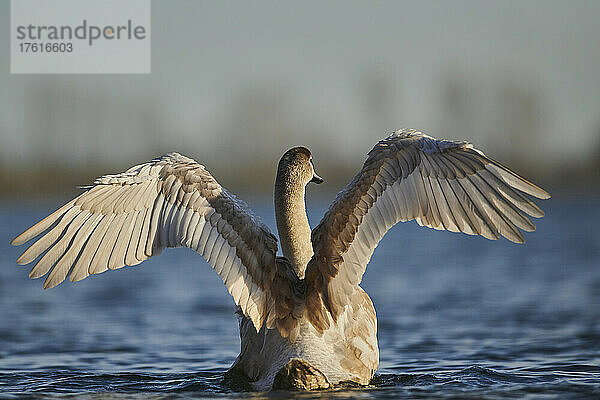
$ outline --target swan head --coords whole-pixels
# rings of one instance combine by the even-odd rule
[[[320,184],[324,181],[320,176],[316,174],[312,160],[312,156],[310,152],[306,147],[299,146],[290,149],[283,155],[278,164],[277,177],[277,182],[283,183],[287,186],[306,186],[309,182]]]

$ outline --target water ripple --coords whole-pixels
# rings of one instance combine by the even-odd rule
[[[400,225],[389,232],[375,253],[362,285],[372,298],[378,314],[381,365],[369,387],[346,386],[325,392],[293,394],[300,398],[445,398],[449,399],[550,398],[600,398],[600,253],[593,226],[600,226],[600,211],[593,202],[552,200],[548,206],[547,217],[538,222],[538,232],[528,236],[524,246],[425,230],[413,223]],[[8,238],[33,221],[32,211],[0,210],[0,358],[0,397],[99,399],[289,398],[290,392],[254,393],[245,385],[223,376],[239,351],[239,335],[232,302],[220,280],[202,259],[187,251],[169,251],[134,268],[124,268],[44,292],[39,281],[27,280],[27,270],[13,265],[20,250],[8,245]],[[259,212],[273,230],[274,226],[271,206],[266,204]],[[322,210],[317,210],[310,220],[317,220]]]

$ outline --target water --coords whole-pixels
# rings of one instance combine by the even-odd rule
[[[369,388],[346,388],[302,397],[354,397],[477,398],[600,397],[600,242],[595,228],[600,225],[597,199],[552,200],[543,204],[548,217],[537,221],[538,232],[526,235],[527,244],[521,245],[429,230],[410,223],[398,225],[388,233],[376,251],[362,283],[378,310],[381,363],[377,374]],[[44,292],[40,280],[32,281],[27,278],[28,268],[16,266],[14,261],[23,249],[8,245],[10,239],[60,204],[54,201],[43,206],[2,206],[0,214],[0,397],[27,394],[36,397],[55,395],[90,398],[159,398],[252,397],[264,394],[237,391],[223,382],[223,374],[238,354],[239,339],[232,301],[218,277],[200,257],[188,249],[167,250],[159,257],[138,265],[92,277],[75,284],[65,284]],[[251,204],[273,230],[274,224],[270,202]],[[316,225],[325,205],[312,205],[311,223]],[[286,398],[286,393],[269,393],[267,397]]]

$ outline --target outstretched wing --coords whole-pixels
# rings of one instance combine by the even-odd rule
[[[528,216],[539,218],[544,215],[543,211],[520,192],[542,199],[551,197],[548,193],[472,147],[470,143],[438,140],[415,130],[404,129],[396,132],[380,142],[370,151],[362,169],[337,197],[312,233],[314,255],[306,269],[306,308],[309,319],[320,332],[329,326],[329,314],[335,320],[360,282],[375,248],[387,230],[400,221],[416,220],[419,225],[437,229],[483,236],[489,239],[498,239],[500,235],[516,243],[525,242],[520,230],[533,231],[535,226]]]
[[[265,225],[249,211],[246,205],[222,188],[204,167],[193,160],[176,153],[171,153],[147,163],[136,166],[121,174],[102,176],[82,194],[14,239],[11,244],[20,245],[42,234],[16,261],[20,264],[27,264],[42,256],[31,271],[30,278],[38,278],[48,274],[43,288],[50,288],[62,283],[69,274],[71,281],[78,281],[90,275],[139,263],[152,256],[159,254],[164,248],[186,246],[201,254],[220,276],[244,315],[251,319],[258,332],[266,320],[268,328],[290,326],[289,318],[300,317],[303,300],[301,283],[285,260],[276,260],[277,240]]]

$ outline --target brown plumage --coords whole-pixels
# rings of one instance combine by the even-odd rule
[[[258,331],[266,320],[269,328],[280,327],[285,337],[291,333],[284,328],[294,325],[289,320],[301,314],[303,288],[286,260],[276,260],[277,240],[265,225],[240,201],[223,189],[203,166],[190,159],[173,152],[151,162],[134,167],[122,174],[101,177],[81,195],[13,240],[12,244],[21,244],[51,228],[16,261],[20,264],[27,264],[49,249],[31,271],[32,279],[49,273],[43,287],[50,288],[61,283],[69,273],[72,281],[80,280],[92,274],[137,264],[169,247],[189,247],[201,254],[219,274],[245,316],[251,319]]]
[[[414,130],[402,130],[381,141],[370,151],[362,169],[334,201],[319,224],[312,232],[312,242],[315,255],[311,260],[306,271],[306,316],[319,332],[328,328],[330,314],[334,323],[361,281],[372,252],[387,230],[397,222],[415,220],[421,225],[437,229],[481,235],[489,239],[498,239],[500,235],[516,243],[525,242],[520,230],[535,231],[535,226],[527,215],[538,218],[544,216],[543,211],[519,192],[545,199],[551,197],[548,193],[472,147],[469,143],[437,140]],[[362,224],[367,215],[371,216],[375,223]],[[358,239],[359,227],[362,232]]]
[[[139,263],[169,247],[189,247],[203,256],[219,275],[232,296],[240,314],[241,353],[231,369],[247,377],[258,390],[270,388],[277,374],[279,382],[295,382],[306,378],[305,387],[313,387],[312,382],[336,383],[347,380],[367,385],[378,366],[377,321],[374,307],[367,293],[359,286],[373,251],[388,229],[398,222],[414,220],[423,226],[497,239],[501,236],[518,243],[525,241],[520,230],[533,231],[535,226],[529,217],[543,217],[543,211],[523,194],[545,199],[549,194],[464,142],[437,140],[414,130],[405,129],[396,132],[380,142],[370,151],[362,169],[334,201],[317,227],[311,232],[305,209],[305,187],[309,182],[322,183],[322,179],[315,174],[310,151],[303,147],[293,148],[284,154],[278,166],[274,197],[276,220],[284,257],[277,257],[277,239],[246,205],[221,187],[202,165],[175,152],[134,167],[123,173],[101,177],[83,193],[14,239],[12,244],[19,245],[40,236],[16,261],[25,265],[40,257],[29,276],[35,278],[47,275],[44,288],[57,286],[69,275],[74,282],[90,275]]]

